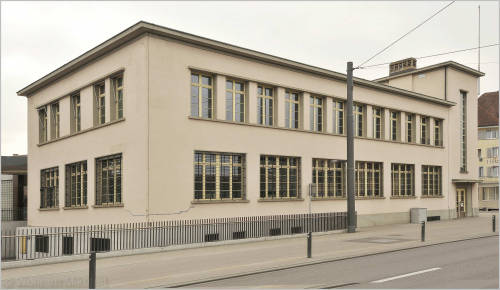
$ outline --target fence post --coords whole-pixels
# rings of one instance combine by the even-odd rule
[[[94,251],[90,253],[89,266],[89,289],[96,289],[96,251],[95,253]]]
[[[494,215],[492,215],[492,229],[494,233],[496,230],[496,216]]]
[[[425,242],[425,226],[426,222],[424,221],[422,221],[421,226],[422,224],[421,229],[421,241],[424,242]]]

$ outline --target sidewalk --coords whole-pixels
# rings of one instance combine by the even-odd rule
[[[475,217],[456,220],[428,222],[426,232],[426,242],[420,242],[420,224],[405,224],[363,228],[352,234],[342,233],[321,234],[313,236],[313,259],[306,259],[306,240],[305,236],[273,240],[206,247],[118,257],[97,259],[97,288],[129,288],[170,287],[218,278],[272,270],[301,265],[353,257],[440,243],[487,236],[498,235],[498,230],[493,234],[490,213],[481,213],[479,217]],[[88,261],[86,260],[2,270],[2,288],[88,288]]]

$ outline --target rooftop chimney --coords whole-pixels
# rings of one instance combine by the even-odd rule
[[[390,70],[389,74],[390,76],[401,73],[414,70],[416,69],[416,59],[414,58],[407,58],[405,59],[393,62],[390,63]]]

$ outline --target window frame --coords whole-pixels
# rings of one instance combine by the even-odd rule
[[[357,137],[363,137],[366,135],[365,130],[365,114],[366,108],[365,110],[365,105],[356,103],[354,103],[353,106],[353,110],[354,130],[354,136]],[[359,133],[361,130],[361,136]],[[361,109],[361,112],[358,110]]]
[[[390,110],[390,116],[389,114],[390,122],[390,140],[395,141],[399,141],[400,139],[400,119],[401,113],[398,111]]]
[[[361,198],[384,198],[383,183],[383,162],[363,161],[356,161],[354,170],[355,184],[355,196]],[[377,185],[375,176],[378,171],[379,176],[378,180],[378,194],[374,194],[377,192]],[[378,169],[374,169],[375,165],[378,165]],[[361,177],[360,171],[363,173]],[[367,181],[371,178],[371,182]],[[369,170],[369,164],[371,165]],[[371,176],[368,175],[371,173]],[[363,195],[360,193],[363,192]],[[363,184],[361,187],[361,183]],[[367,193],[371,192],[371,194]],[[360,190],[363,189],[363,191]]]
[[[38,109],[39,127],[39,143],[44,143],[48,141],[48,121],[47,106],[44,106]]]
[[[226,78],[225,85],[225,91],[226,109],[225,107],[226,114],[225,119],[228,121],[238,122],[242,123],[246,122],[246,87],[246,82],[239,80],[231,78]],[[236,106],[238,105],[243,105],[243,110],[239,113],[243,115],[242,120],[236,120]],[[243,103],[239,103],[237,104],[236,99],[237,101],[236,94],[241,94],[243,98]],[[228,97],[228,93],[231,93],[231,111],[228,110],[228,103],[229,99]],[[237,90],[236,85],[237,83],[242,85],[243,90]],[[228,83],[231,83],[231,89],[227,88]],[[231,114],[231,119],[228,119],[228,115],[229,111]]]
[[[467,116],[467,92],[460,89],[460,106],[461,104],[460,128],[460,173],[467,173]]]
[[[384,109],[380,107],[377,107],[373,106],[372,108],[373,122],[373,138],[376,139],[385,139],[384,136]],[[377,134],[378,132],[378,136],[377,138]],[[378,120],[378,125],[377,123]]]
[[[95,205],[104,207],[108,206],[112,206],[123,205],[123,153],[118,153],[105,156],[95,158],[95,199]],[[102,181],[103,177],[99,178],[99,167],[102,175],[102,171],[103,173],[102,164],[100,168],[98,163],[104,161],[108,162],[112,160],[113,162],[113,202],[104,201],[104,196],[111,196],[110,192],[105,193],[102,191],[103,185],[98,182],[105,183]],[[109,168],[106,171],[106,189],[109,191]],[[119,168],[115,165],[117,160],[121,161],[120,162]],[[118,177],[117,172],[119,169],[119,182],[117,182]],[[118,194],[117,185],[119,185],[119,192]],[[106,167],[110,166],[107,163]]]
[[[434,122],[433,132],[434,134],[434,146],[443,146],[443,123],[443,119],[433,118]]]
[[[275,119],[274,121],[275,115],[275,101],[274,101],[276,93],[275,92],[275,88],[271,86],[261,84],[257,84],[257,122],[259,125],[272,127],[275,126]],[[266,95],[267,90],[271,90],[271,96]],[[272,108],[268,108],[266,100],[270,101],[269,103]],[[269,111],[269,114],[265,113]],[[260,114],[259,112],[260,109]],[[268,123],[269,120],[269,125]]]
[[[408,143],[416,143],[415,128],[415,122],[416,116],[415,114],[407,113],[406,116],[406,141]]]
[[[297,91],[285,89],[285,127],[292,129],[300,129],[301,113],[301,103],[300,105],[301,97],[301,93]],[[297,99],[293,100],[291,96],[296,95]],[[296,113],[296,117],[292,118]],[[293,109],[296,108],[296,110]]]
[[[87,161],[83,160],[65,165],[65,207],[70,208],[79,207],[83,207],[87,206],[88,200],[88,170]],[[78,195],[79,195],[80,202],[78,204],[77,202],[73,203],[73,200],[78,200]],[[75,193],[73,190],[73,185],[75,185]],[[80,170],[77,171],[78,166],[80,166]],[[77,193],[79,188],[80,194]],[[77,178],[81,179],[78,182]],[[73,198],[73,192],[75,195]]]
[[[324,121],[324,110],[325,98],[321,96],[313,95],[311,95],[309,99],[310,116],[310,130],[316,132],[323,132],[324,130],[324,125],[323,127]],[[316,103],[317,100],[319,104]]]
[[[420,143],[424,145],[430,145],[430,140],[429,136],[430,132],[430,117],[421,115],[420,118]],[[423,121],[424,119],[425,121],[425,122]]]
[[[51,141],[60,137],[60,109],[59,102],[54,102],[50,104],[51,117],[50,118],[50,133]]]
[[[319,199],[346,198],[346,161],[344,160],[325,159],[319,158],[312,158],[312,181],[313,189],[312,198]],[[340,173],[340,194],[338,194],[339,187],[338,178],[337,178]],[[320,178],[324,179],[321,188],[320,186]],[[329,181],[331,176],[331,182]],[[320,175],[322,173],[322,178]]]
[[[71,132],[74,133],[81,131],[81,98],[80,93],[75,93],[70,96],[71,104]]]
[[[115,120],[120,120],[124,118],[124,109],[123,105],[124,93],[124,75],[123,73],[119,73],[110,77],[111,85],[112,89],[113,103],[113,112],[112,119]],[[121,86],[119,86],[118,80],[121,79]],[[121,92],[121,99],[119,96],[118,92]]]
[[[421,195],[424,197],[432,197],[436,196],[439,197],[443,196],[442,187],[442,166],[428,165],[422,165],[421,169],[423,170],[421,172],[422,176],[421,183],[422,191]]]
[[[40,209],[55,209],[59,207],[59,166],[53,166],[55,167],[45,168],[40,170]],[[50,205],[49,202],[48,197],[51,190],[53,191],[52,193],[53,195],[52,202]]]
[[[392,163],[391,166],[391,197],[415,197],[415,175],[414,164]]]
[[[259,189],[259,194],[260,200],[301,200],[301,158],[292,156],[268,155],[260,155],[259,170],[260,168]],[[282,182],[281,179],[280,169],[287,169],[287,183],[286,196],[282,196],[280,190]],[[295,185],[296,189],[295,196],[291,196],[291,184],[290,177],[292,176],[291,169],[295,169],[296,175]],[[269,190],[269,185],[274,183],[275,195],[270,197]],[[269,177],[270,169],[274,169],[274,181]],[[280,164],[281,158],[286,158],[286,165]],[[275,162],[274,164],[269,162],[269,158],[274,158]],[[291,160],[295,160],[295,164],[290,164]],[[264,177],[262,172],[264,169]],[[264,165],[262,162],[264,158]],[[264,192],[263,189],[263,184],[264,186]]]
[[[333,109],[333,128],[334,134],[344,135],[345,129],[344,131],[345,119],[345,102],[341,100],[336,100],[335,98],[332,103]]]
[[[209,119],[213,119],[215,117],[214,104],[214,87],[215,77],[213,74],[191,71],[190,76],[190,94],[191,116],[193,117]],[[203,89],[207,89],[210,91],[210,95],[207,99],[211,106],[207,107],[207,116],[203,116]],[[192,95],[193,87],[197,87],[197,104],[196,102],[198,113],[195,115],[193,111],[193,102],[194,96]],[[203,78],[207,78],[211,81],[209,85],[203,84]],[[193,83],[193,76],[198,76],[198,83]]]
[[[96,114],[94,119],[95,123],[94,125],[100,125],[105,124],[106,120],[105,108],[106,106],[106,96],[105,81],[101,81],[93,85],[94,96],[95,110],[95,114]],[[103,92],[101,94],[100,90],[101,86],[103,88]]]

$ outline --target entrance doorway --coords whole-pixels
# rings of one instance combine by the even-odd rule
[[[465,188],[457,188],[456,195],[456,204],[457,218],[461,218],[466,216],[466,192]]]

